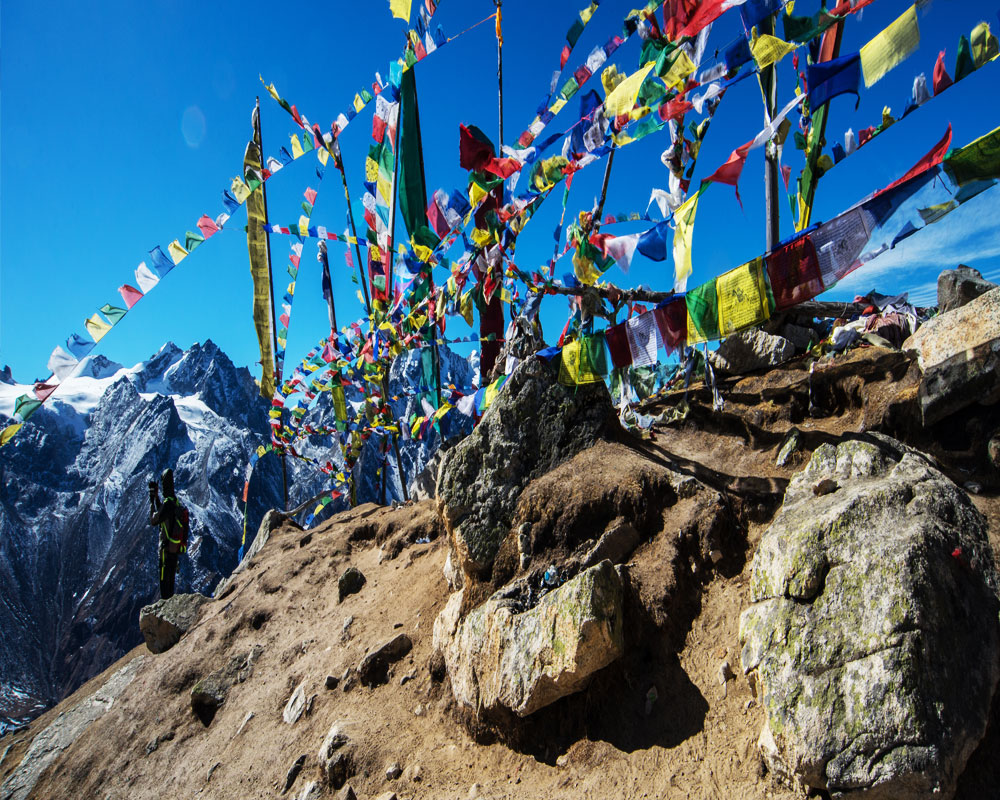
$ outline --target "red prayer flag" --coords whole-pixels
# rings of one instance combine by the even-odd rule
[[[219,231],[219,228],[216,224],[213,219],[203,214],[197,222],[197,226],[206,240]]]
[[[631,350],[628,341],[626,327],[623,323],[605,329],[605,339],[611,356],[612,362],[615,368],[621,368],[626,367],[632,364]]]
[[[752,140],[733,151],[727,161],[705,180],[734,186],[738,202],[742,205],[738,190],[738,181],[744,167],[752,141]]]
[[[781,310],[790,307],[816,296],[824,290],[820,269],[814,245],[810,237],[806,235],[772,252],[765,257],[767,272],[775,302],[775,310]]]
[[[662,342],[668,355],[676,351],[680,351],[686,345],[687,317],[686,303],[683,297],[679,297],[654,309],[654,318],[657,324]]]
[[[926,172],[941,163],[950,148],[952,139],[952,129],[949,122],[945,136],[919,161],[903,176],[876,194],[881,194]]]
[[[946,50],[941,50],[939,54],[933,70],[933,87],[934,95],[936,96],[951,86],[953,82],[946,69],[944,61]]]
[[[58,388],[58,383],[39,382],[34,385],[34,393],[37,399],[42,402],[45,402],[50,395]]]
[[[131,309],[140,298],[143,297],[143,292],[127,284],[117,288],[122,297],[127,309]]]
[[[484,167],[495,155],[495,149],[487,137],[475,126],[466,126],[460,123],[460,166],[467,170],[481,171]]]
[[[306,199],[310,205],[314,205],[316,200],[317,195],[317,191],[311,188],[307,188],[304,193]]]

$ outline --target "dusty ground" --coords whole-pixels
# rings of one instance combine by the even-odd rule
[[[829,392],[822,416],[804,414],[809,402],[808,374],[795,367],[731,384],[726,412],[712,415],[697,398],[687,420],[654,430],[654,441],[632,444],[630,458],[606,458],[599,483],[608,483],[631,457],[688,471],[732,501],[744,547],[715,573],[703,576],[690,613],[664,638],[641,643],[627,668],[610,667],[597,677],[584,703],[554,709],[548,719],[573,721],[558,732],[539,724],[515,742],[501,743],[454,706],[447,683],[434,683],[429,672],[433,621],[449,596],[443,569],[447,548],[430,501],[396,510],[367,505],[340,515],[306,533],[288,524],[278,530],[225,597],[204,606],[199,624],[168,653],[153,656],[140,647],[125,658],[144,658],[137,677],[118,701],[55,762],[33,789],[32,798],[268,798],[278,796],[291,763],[304,754],[307,760],[288,797],[319,776],[316,751],[333,722],[342,721],[356,750],[356,773],[349,781],[363,800],[390,790],[405,798],[788,798],[800,795],[775,783],[764,771],[754,748],[764,718],[739,667],[738,616],[747,605],[750,562],[757,541],[777,507],[787,480],[819,442],[881,426],[903,431],[907,424],[892,404],[907,387],[907,366],[871,352],[863,361],[868,376],[847,392]],[[191,710],[190,689],[200,678],[256,645],[264,647],[248,680],[234,686],[207,728]],[[342,677],[367,651],[402,631],[413,639],[413,652],[392,667],[387,685],[324,688],[327,675]],[[971,761],[958,796],[964,798],[994,797],[999,776],[995,756],[1000,743],[1000,702],[996,703],[991,731]],[[30,740],[64,710],[93,693],[120,662],[25,729],[0,741],[0,779],[16,768]],[[954,439],[925,442],[953,477],[962,478],[978,456],[959,434]],[[983,486],[973,500],[989,519],[993,548],[1000,556],[1000,502],[996,478],[971,472]],[[637,550],[628,568],[642,576],[659,571],[664,544],[655,534]],[[299,682],[313,699],[311,710],[292,726],[282,722],[282,708]],[[792,424],[803,431],[804,448],[788,467],[775,467],[776,452]],[[361,591],[338,604],[336,580],[347,566],[357,566],[368,579]],[[393,761],[405,769],[400,779],[387,780],[384,768]],[[737,676],[722,686],[718,672],[727,660]]]

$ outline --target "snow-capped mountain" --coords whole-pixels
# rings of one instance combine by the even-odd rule
[[[150,359],[128,370],[102,356],[88,358],[0,453],[0,665],[0,730],[49,706],[142,641],[137,622],[139,608],[157,598],[157,532],[149,526],[148,481],[172,466],[179,498],[191,510],[192,534],[188,555],[181,560],[177,590],[210,593],[218,580],[234,568],[243,531],[242,493],[245,467],[253,450],[268,439],[266,407],[247,368],[238,368],[210,341],[184,351],[169,343]],[[252,538],[266,509],[282,506],[280,466],[274,457],[260,461],[250,484],[247,530]],[[15,398],[30,387],[0,381],[0,421],[11,415]]]
[[[179,498],[190,510],[192,534],[188,555],[182,558],[176,590],[208,593],[235,567],[243,533],[243,481],[252,451],[269,440],[265,402],[247,368],[237,368],[212,341],[183,350],[169,342],[148,360],[128,369],[100,355],[88,357],[0,453],[0,641],[0,733],[46,709],[142,641],[136,620],[142,606],[158,598],[157,532],[148,525],[148,481],[172,466]],[[284,507],[280,459],[270,454],[259,460],[250,482],[246,526],[248,547],[266,510]],[[407,484],[423,469],[442,441],[470,431],[472,420],[453,411],[423,439],[399,442]],[[392,405],[403,418],[426,412],[411,387],[427,385],[428,367],[417,350],[398,358],[390,371],[390,393],[401,396]],[[306,463],[288,458],[289,508],[295,507],[332,485],[329,477]],[[382,460],[370,439],[356,469],[358,503],[381,500],[381,482],[375,474]],[[471,360],[440,347],[441,381],[468,391],[477,376]],[[342,466],[342,456],[332,437],[316,437],[297,444],[299,454]],[[7,424],[17,397],[31,390],[0,370],[0,428]],[[315,426],[334,424],[328,393],[321,393],[306,419]],[[390,455],[386,500],[403,499],[394,455]],[[323,517],[347,505],[345,497],[324,509]],[[348,391],[353,406],[362,399]]]

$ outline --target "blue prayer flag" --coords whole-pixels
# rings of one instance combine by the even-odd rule
[[[861,75],[860,53],[855,53],[822,63],[809,65],[807,69],[807,79],[810,90],[808,95],[811,111],[815,111],[834,97],[844,93],[854,93],[860,102],[859,87]]]

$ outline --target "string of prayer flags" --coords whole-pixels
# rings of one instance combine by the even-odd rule
[[[903,14],[860,49],[860,60],[866,88],[871,87],[916,50],[920,41],[920,34],[915,5],[911,5]]]
[[[719,333],[721,337],[761,324],[769,318],[770,312],[764,278],[763,259],[758,258],[750,262],[727,272],[717,278],[716,287],[718,298],[718,321]]]
[[[815,297],[824,290],[816,249],[808,232],[804,234],[798,234],[790,243],[783,243],[765,257],[766,268],[776,310],[783,310]]]

